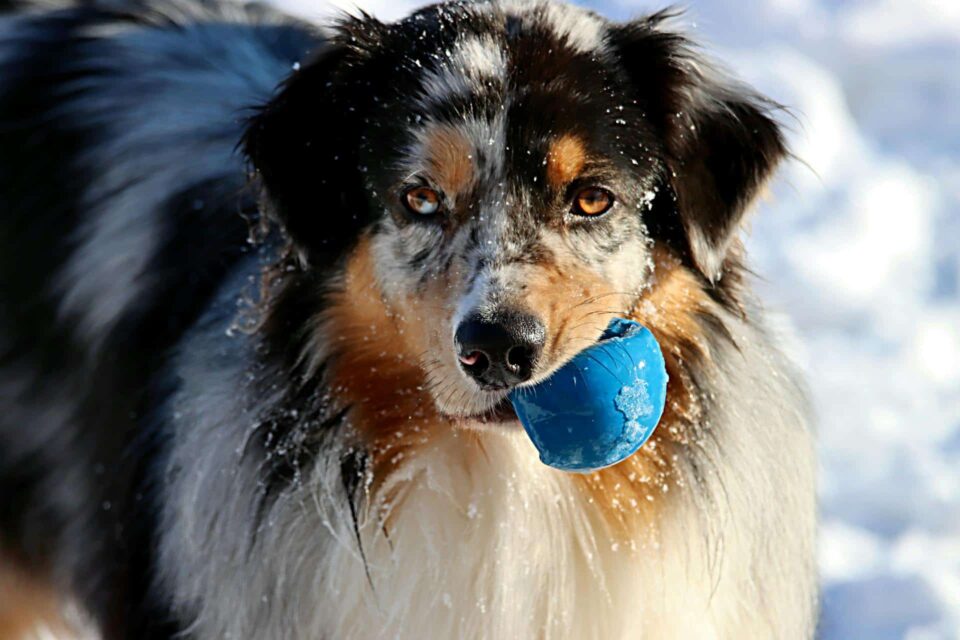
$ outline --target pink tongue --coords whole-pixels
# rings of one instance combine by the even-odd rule
[[[466,365],[472,365],[476,363],[480,356],[480,352],[473,352],[465,356],[463,355],[459,356],[459,361]]]

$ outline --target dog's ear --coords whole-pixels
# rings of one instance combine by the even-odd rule
[[[654,211],[662,215],[677,215],[685,238],[687,255],[708,280],[715,282],[720,279],[730,246],[737,235],[744,214],[778,163],[787,153],[779,126],[768,114],[775,105],[741,84],[711,68],[682,35],[665,29],[662,22],[670,15],[662,14],[612,27],[609,36],[635,97],[655,126],[662,141],[665,174],[659,199],[669,198],[674,201],[669,207],[657,206]]]
[[[365,192],[357,151],[360,145],[369,91],[363,91],[363,66],[376,46],[376,41],[384,25],[367,16],[342,23],[336,36],[326,42],[280,86],[276,95],[249,120],[242,142],[242,147],[258,176],[265,200],[265,213],[279,221],[303,258],[310,262],[329,260],[351,245],[364,227],[372,221],[372,210]]]

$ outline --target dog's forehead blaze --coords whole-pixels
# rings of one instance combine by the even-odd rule
[[[465,132],[456,126],[448,124],[439,124],[430,127],[423,133],[423,147],[424,161],[437,185],[449,196],[453,197],[467,190],[476,179],[476,168],[474,160],[473,144]]]
[[[549,146],[546,159],[547,165],[546,175],[549,185],[556,189],[560,189],[577,177],[583,169],[587,161],[587,152],[583,139],[572,134],[564,134],[554,139]]]

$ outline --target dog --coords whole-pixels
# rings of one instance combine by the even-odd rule
[[[46,604],[19,617],[66,610],[105,638],[810,638],[817,623],[814,468],[810,412],[801,378],[781,352],[750,285],[741,232],[748,211],[787,152],[775,104],[723,73],[677,27],[669,10],[618,24],[585,9],[544,0],[481,0],[430,5],[393,24],[360,13],[320,28],[261,5],[211,0],[64,2],[9,2],[0,20],[0,483],[0,551],[7,580],[25,580]],[[650,442],[621,464],[588,474],[564,473],[542,465],[506,398],[510,389],[539,383],[597,338],[615,316],[648,326],[661,344],[669,376],[665,412]]]

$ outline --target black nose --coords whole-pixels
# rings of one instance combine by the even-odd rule
[[[457,329],[455,338],[458,345],[461,366],[483,388],[492,390],[510,388],[529,379],[542,350],[545,339],[545,326],[535,317],[521,312],[503,312],[490,317],[473,315],[464,320]]]

